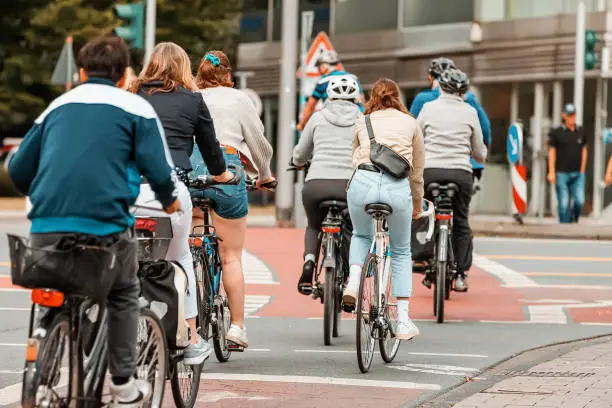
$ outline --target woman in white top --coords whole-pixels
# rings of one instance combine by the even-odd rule
[[[220,51],[210,51],[204,56],[198,70],[196,81],[212,117],[216,135],[220,143],[228,166],[232,165],[242,168],[251,176],[258,176],[258,186],[274,181],[269,165],[274,151],[264,135],[264,127],[252,103],[246,94],[233,88],[230,63],[226,55]],[[232,323],[226,337],[229,341],[247,348],[248,343],[244,320],[245,287],[242,266],[242,254],[246,233],[246,218],[248,211],[248,202],[245,182],[243,181],[238,185],[225,185],[201,191],[192,192],[192,196],[210,198],[213,202],[213,224],[220,239],[219,246],[223,270],[223,285],[228,297]],[[194,176],[208,172],[197,146],[191,157]],[[194,210],[194,225],[202,225],[201,210]]]

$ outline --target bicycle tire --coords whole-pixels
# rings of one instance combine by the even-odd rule
[[[172,359],[172,366],[170,372],[170,380],[173,399],[177,408],[193,408],[197,400],[197,396],[199,391],[200,377],[204,363],[197,365],[185,365],[183,361],[183,356],[181,355]],[[196,294],[197,304],[201,306],[200,291],[196,289]]]
[[[168,372],[168,349],[163,328],[158,318],[153,312],[144,308],[140,310],[137,340],[137,348],[138,354],[136,376],[140,379],[144,379],[150,383],[152,392],[150,398],[143,406],[147,408],[162,408],[166,376]],[[151,372],[151,368],[155,365],[155,372]],[[149,346],[150,342],[154,345],[155,349]],[[149,367],[144,371],[145,364]]]
[[[324,345],[331,345],[332,343],[334,321],[336,313],[336,279],[335,268],[327,267],[325,270],[324,297]]]
[[[216,357],[219,362],[222,363],[229,361],[232,353],[229,348],[228,342],[226,339],[226,334],[231,324],[231,314],[229,308],[228,300],[223,290],[220,290],[218,296],[218,301],[215,307],[217,318],[215,323],[213,326],[213,345]]]
[[[340,261],[341,254],[339,250],[335,251],[338,255],[336,259],[336,274],[335,278],[336,292],[336,296],[335,311],[333,325],[333,332],[332,334],[334,338],[339,337],[340,328],[341,324],[343,307],[342,306],[342,299],[344,286],[345,276],[343,268],[343,262]]]
[[[35,370],[24,370],[22,393],[22,407],[32,408],[37,406],[37,395],[42,398],[50,398],[50,407],[57,407],[68,406],[71,400],[78,398],[79,384],[82,384],[83,374],[78,364],[77,353],[72,353],[70,349],[70,336],[71,330],[69,317],[64,313],[60,313],[53,320],[44,337],[39,339],[40,343],[38,357],[35,363]],[[55,386],[59,386],[61,382],[61,368],[64,351],[69,358],[68,387],[62,386],[68,392],[64,399],[56,393],[52,392],[46,396],[39,395],[39,389],[55,382]],[[59,359],[57,353],[51,358],[53,352],[61,347],[66,350],[60,351]]]
[[[382,309],[385,314],[385,320],[390,327],[385,327],[380,329],[379,347],[382,359],[386,363],[391,363],[397,355],[401,342],[393,334],[397,327],[397,299],[394,305],[391,301],[392,297],[392,290],[390,272],[387,280],[385,293],[383,301],[384,303]]]
[[[194,269],[196,276],[198,296],[198,319],[197,319],[201,337],[208,342],[209,336],[211,317],[210,312],[211,312],[209,291],[211,286],[208,265],[208,261],[200,249],[200,251],[194,253]]]
[[[374,314],[378,307],[377,296],[378,291],[377,264],[376,254],[370,253],[366,259],[362,269],[357,304],[356,344],[358,365],[362,373],[366,373],[370,370],[374,354],[375,340],[373,336],[373,330],[375,318]],[[370,297],[369,301],[373,300],[374,305],[369,305],[368,310],[364,311],[365,308],[364,301],[366,297]],[[366,286],[373,283],[374,289],[374,294],[364,293],[367,289]]]

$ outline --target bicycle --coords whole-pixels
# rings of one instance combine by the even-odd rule
[[[347,201],[335,200],[326,200],[319,204],[319,211],[326,211],[326,215],[322,224],[318,239],[319,255],[315,262],[315,273],[312,294],[313,299],[319,299],[324,306],[324,317],[323,322],[324,326],[323,335],[325,345],[332,345],[332,337],[339,337],[339,330],[341,318],[341,314],[344,309],[342,302],[342,295],[345,283],[349,273],[348,259],[344,259],[342,254],[348,252],[347,243],[343,236],[349,221]],[[306,163],[303,168],[295,166],[291,161],[287,171],[309,170],[310,162]],[[321,284],[321,275],[324,275],[325,279]],[[346,308],[346,312],[352,312],[351,308]]]
[[[452,227],[453,225],[453,198],[459,191],[459,187],[454,183],[450,183],[443,185],[436,183],[430,183],[427,187],[427,195],[433,198],[434,202],[436,223],[435,224],[435,235],[437,238],[435,245],[433,261],[430,264],[430,270],[426,279],[434,284],[433,309],[436,320],[440,324],[444,322],[444,312],[445,300],[449,299],[456,273],[455,259],[453,249]]]
[[[232,352],[243,352],[245,348],[227,340],[225,336],[231,325],[231,317],[228,300],[222,284],[222,267],[219,252],[219,239],[212,224],[210,211],[213,205],[213,201],[207,198],[192,197],[193,207],[201,209],[204,215],[203,224],[194,226],[190,235],[189,244],[193,258],[198,290],[198,295],[201,300],[199,314],[203,316],[200,335],[207,340],[212,337],[215,354],[218,361],[223,363],[229,361]],[[204,190],[222,184],[216,182],[209,176],[203,175],[194,180],[182,175],[183,180],[190,189]],[[233,180],[225,184],[236,185],[242,180],[243,172],[234,166],[227,166],[233,168],[236,174]],[[257,189],[255,180],[246,180],[247,190],[251,191]],[[276,181],[261,186],[266,189],[272,189],[276,187]],[[212,327],[212,335],[208,332]]]
[[[400,340],[395,337],[395,330],[397,326],[397,303],[393,299],[391,288],[390,269],[390,252],[387,223],[386,219],[394,211],[389,205],[382,203],[372,203],[366,205],[365,210],[373,218],[374,226],[374,235],[370,250],[363,265],[362,270],[356,309],[357,316],[356,337],[357,360],[361,372],[365,373],[370,370],[373,358],[376,340],[378,340],[381,357],[385,363],[391,363],[395,358],[399,350]],[[428,204],[428,210],[420,213],[418,218],[431,218],[433,214],[433,206]],[[434,228],[429,228],[427,235],[427,241],[431,238]]]
[[[109,395],[103,393],[108,365],[107,326],[107,312],[103,305],[81,295],[67,294],[51,289],[33,289],[31,294],[32,300],[22,386],[21,405],[25,408],[43,407],[47,408],[66,408],[74,406],[78,408],[96,408],[109,404]],[[152,395],[146,403],[146,407],[162,407],[167,356],[166,352],[164,331],[156,314],[148,308],[147,302],[141,298],[137,340],[138,355],[136,376],[151,383]],[[32,253],[39,252],[39,262],[54,251],[28,247],[26,239],[8,234],[12,273],[22,274],[26,252]],[[76,245],[73,249],[87,251],[93,248]]]
[[[147,279],[146,272],[148,267],[165,260],[168,249],[173,235],[171,219],[166,215],[161,217],[145,216],[136,216],[135,229],[138,245],[139,276],[143,279]],[[168,348],[169,360],[169,365],[166,378],[170,380],[173,399],[177,408],[192,408],[196,403],[199,390],[200,378],[204,363],[197,365],[184,365],[184,349],[180,348],[172,349]],[[134,208],[158,212],[164,212],[160,209],[138,205]],[[196,325],[200,327],[201,318],[198,316]],[[197,304],[202,303],[197,292]]]

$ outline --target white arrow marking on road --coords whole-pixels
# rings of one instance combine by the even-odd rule
[[[280,284],[274,279],[274,275],[270,269],[265,263],[255,256],[246,251],[243,251],[242,260],[246,284],[258,284],[273,285]]]
[[[515,288],[524,287],[538,287],[539,285],[533,280],[501,264],[481,256],[473,252],[473,262],[474,266],[496,277],[503,283],[503,286]]]
[[[425,373],[442,375],[459,376],[468,376],[478,371],[476,368],[464,367],[445,365],[423,364],[406,364],[399,366],[401,365],[386,366],[389,368],[395,369],[403,371],[407,371]]]
[[[269,397],[259,396],[243,396],[233,392],[222,391],[218,392],[210,392],[204,393],[204,395],[198,398],[198,402],[207,403],[213,403],[218,402],[222,400],[233,399],[239,399],[244,400],[251,401],[272,400],[273,398]]]
[[[566,324],[568,323],[566,314],[564,310],[567,309],[572,309],[595,308],[608,307],[612,306],[612,300],[602,300],[589,303],[550,305],[538,305],[528,306],[529,316],[529,321],[532,323],[557,324]]]

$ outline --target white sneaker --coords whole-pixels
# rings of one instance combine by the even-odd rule
[[[399,321],[395,330],[395,338],[402,340],[410,340],[419,335],[420,333],[419,329],[411,319],[406,320],[408,321]]]
[[[357,273],[351,273],[345,289],[344,288],[342,302],[346,305],[355,305],[357,300],[357,296],[359,291],[359,287],[361,278],[361,272]]]
[[[236,324],[231,324],[230,328],[226,335],[226,340],[227,340],[239,346],[246,348],[248,347],[248,341],[246,327],[242,329]]]
[[[198,344],[191,343],[185,348],[183,356],[183,363],[186,365],[200,365],[211,355],[212,349],[208,341],[204,340],[202,337],[198,336],[199,340]]]
[[[120,385],[116,385],[111,382],[110,387],[110,391],[112,398],[110,405],[110,408],[141,408],[145,402],[147,402],[151,395],[151,385],[145,380],[131,378],[128,383]]]

